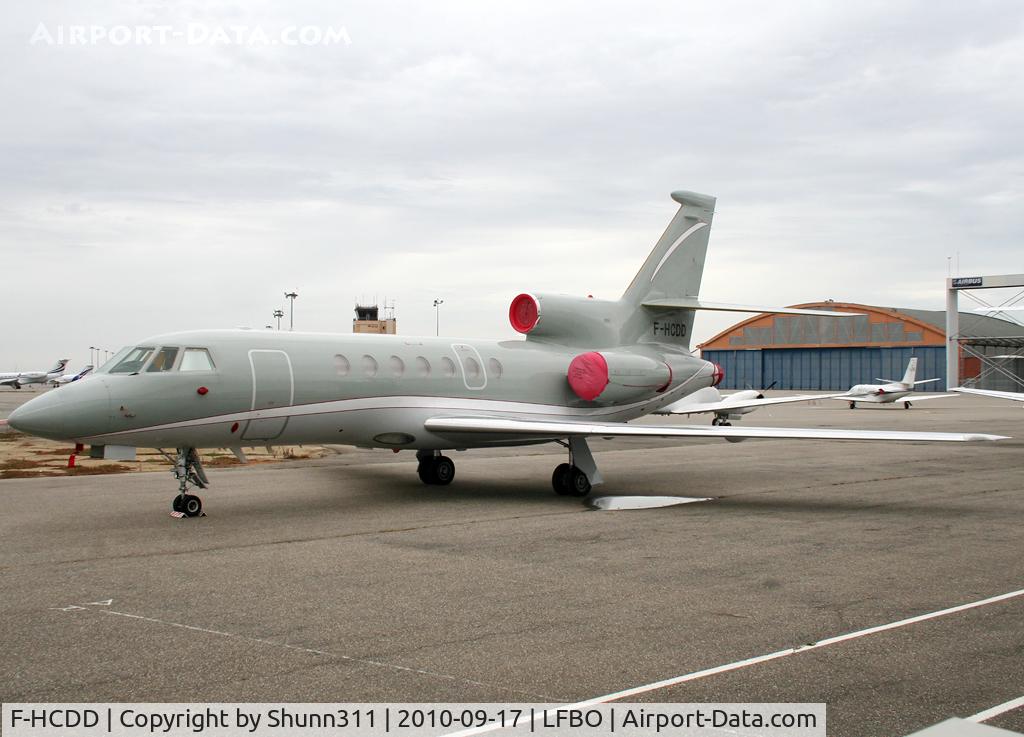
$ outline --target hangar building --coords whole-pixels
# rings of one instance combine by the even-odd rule
[[[746,319],[699,345],[702,357],[721,365],[726,373],[721,389],[769,388],[811,390],[845,390],[858,383],[875,383],[878,378],[900,380],[910,357],[918,356],[917,380],[938,378],[942,381],[920,387],[924,391],[938,391],[946,389],[945,336],[945,312],[885,307],[828,301],[796,305],[800,307],[859,313],[848,318],[762,314]],[[980,388],[1019,391],[1021,387],[1000,372],[983,371],[982,362],[974,353],[989,356],[1012,354],[1024,350],[1024,326],[1008,321],[973,313],[960,312],[961,357],[961,382],[975,377],[981,380],[970,385]],[[1019,377],[1024,370],[1024,360],[1005,361]]]

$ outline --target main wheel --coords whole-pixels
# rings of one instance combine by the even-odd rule
[[[445,456],[439,456],[434,459],[432,473],[436,484],[441,485],[447,485],[451,483],[455,475],[455,464],[451,459]]]
[[[910,401],[905,401],[904,404],[904,408],[906,409],[910,409],[911,407],[912,406]]]
[[[186,494],[183,499],[181,511],[188,517],[196,517],[200,515],[202,511],[202,501],[197,495]]]
[[[417,470],[420,480],[425,484],[432,485],[438,483],[434,472],[435,465],[432,458],[420,462]]]
[[[184,512],[184,501],[185,495],[181,494],[176,495],[172,501],[172,511],[177,512]]]
[[[585,473],[577,467],[572,467],[571,473],[569,479],[570,494],[579,497],[585,497],[591,492],[591,484]]]
[[[555,492],[560,495],[569,495],[571,491],[570,488],[570,478],[573,467],[567,463],[562,463],[555,468],[552,477],[552,485]]]
[[[856,407],[856,403],[852,401],[850,401],[849,404],[849,409],[855,409]]]

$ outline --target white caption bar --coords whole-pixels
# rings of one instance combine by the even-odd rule
[[[2,733],[7,737],[149,737],[197,737],[373,737],[391,735],[422,737],[451,734],[483,727],[502,730],[502,734],[594,737],[642,735],[664,735],[668,737],[733,737],[737,734],[755,734],[767,737],[825,737],[826,707],[820,703],[788,704],[750,704],[620,703],[578,707],[564,704],[340,703],[89,703],[12,703],[2,705]]]

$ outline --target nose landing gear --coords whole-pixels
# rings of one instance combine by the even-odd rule
[[[191,485],[203,490],[209,486],[209,481],[204,470],[198,453],[195,448],[178,448],[175,457],[161,450],[162,454],[175,465],[172,470],[179,483],[179,493],[172,501],[172,516],[179,517],[195,517],[204,516],[201,498],[188,492]]]

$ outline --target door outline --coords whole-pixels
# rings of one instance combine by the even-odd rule
[[[286,429],[289,420],[289,416],[279,417],[261,418],[258,414],[250,418],[241,436],[243,440],[266,442],[280,437]],[[267,408],[257,409],[256,405],[257,399],[258,377],[253,356],[257,353],[283,355],[288,368],[289,382],[287,407],[293,406],[295,390],[294,372],[288,352],[277,349],[250,349],[248,355],[253,383],[252,387],[251,411],[256,414]],[[280,422],[280,427],[274,432],[261,432],[259,438],[249,437],[252,430],[269,426],[272,428],[274,422]]]
[[[485,389],[488,383],[486,367],[479,352],[474,346],[463,343],[452,343],[451,347],[457,361],[464,385],[469,391],[479,391]],[[460,354],[460,350],[467,350],[467,353],[471,352],[480,367],[480,372],[482,383],[478,386],[470,386],[463,362]]]

